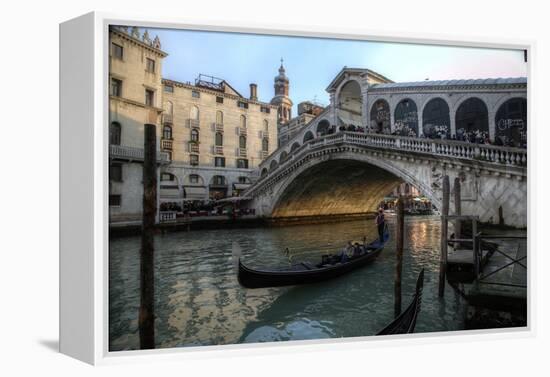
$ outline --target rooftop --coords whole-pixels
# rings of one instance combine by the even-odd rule
[[[527,77],[518,77],[516,78],[499,78],[477,79],[451,80],[430,80],[411,82],[385,83],[372,85],[371,89],[386,89],[397,88],[420,87],[449,86],[463,86],[486,85],[502,85],[523,84],[527,84]]]

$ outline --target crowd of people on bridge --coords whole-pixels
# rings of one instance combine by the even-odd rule
[[[494,140],[491,140],[487,131],[477,130],[466,131],[465,129],[459,129],[456,134],[450,134],[447,129],[436,132],[432,132],[428,134],[422,134],[418,136],[414,129],[407,127],[402,128],[395,128],[390,134],[394,136],[400,136],[415,137],[429,139],[434,139],[453,140],[481,144],[512,147],[523,148],[527,148],[526,134],[520,135],[520,140],[515,140],[509,136],[501,135],[496,136]],[[317,136],[320,137],[326,135],[334,134],[338,132],[347,132],[370,133],[384,134],[384,132],[350,124],[337,126],[331,125],[325,130],[318,132]]]

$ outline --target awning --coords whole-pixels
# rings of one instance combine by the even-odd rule
[[[233,183],[233,189],[238,190],[244,190],[251,186],[251,184],[246,183]]]
[[[206,187],[202,186],[183,186],[185,191],[185,198],[189,200],[202,200],[206,199],[207,195],[207,192]]]

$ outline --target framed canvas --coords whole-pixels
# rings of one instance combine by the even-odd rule
[[[253,354],[334,347],[373,347],[392,343],[452,341],[459,337],[498,337],[532,333],[530,252],[528,245],[529,191],[530,94],[532,41],[439,39],[421,35],[249,25],[217,24],[91,13],[61,24],[60,35],[60,227],[60,351],[92,364],[142,359],[220,356],[226,353]]]

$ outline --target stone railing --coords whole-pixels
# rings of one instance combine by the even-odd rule
[[[109,145],[109,154],[111,158],[117,158],[132,161],[144,161],[144,152],[143,148],[130,147],[126,146],[114,145]],[[169,157],[169,153],[163,152],[157,152],[157,162],[162,163],[166,163],[170,161]]]
[[[161,148],[167,150],[172,150],[173,146],[173,140],[171,139],[167,139],[163,138],[162,140],[161,138]]]
[[[300,157],[309,150],[337,144],[349,144],[367,147],[372,147],[403,152],[409,152],[435,156],[439,156],[482,161],[504,165],[523,167],[527,166],[527,149],[507,147],[448,140],[413,138],[401,136],[348,132],[340,132],[313,139],[305,143],[288,155],[287,159],[279,164],[277,168],[271,171],[266,175],[260,177],[260,181],[269,176],[274,172],[284,168]],[[260,164],[259,170],[268,169],[274,159],[278,161],[280,154],[276,152]]]

